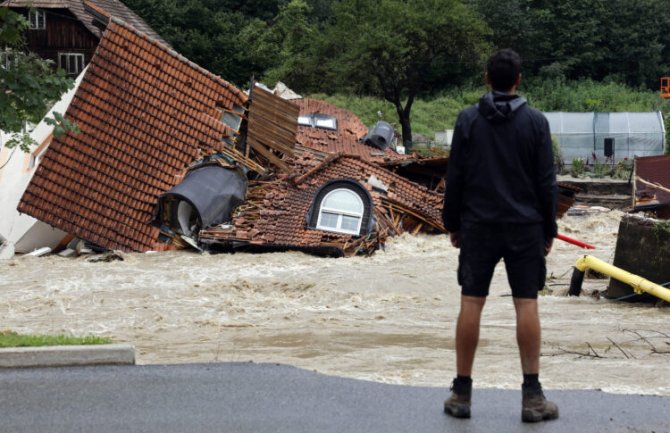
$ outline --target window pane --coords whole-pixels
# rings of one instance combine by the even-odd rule
[[[359,222],[361,218],[359,217],[355,217],[343,215],[342,218],[341,227],[343,230],[352,231],[358,233],[359,229]]]
[[[46,16],[44,11],[36,10],[31,10],[29,13],[29,17],[30,29],[45,29],[45,21]]]
[[[337,228],[338,218],[338,214],[327,212],[325,212],[325,211],[321,213],[320,226],[327,227]]]
[[[336,124],[336,119],[333,117],[316,117],[315,115],[315,126],[323,128],[331,129],[335,130],[337,129]]]
[[[334,209],[363,215],[363,203],[359,196],[355,193],[346,189],[341,189],[330,192],[324,201],[323,200],[322,206],[330,209]]]
[[[58,66],[65,71],[70,75],[74,75],[78,74],[83,70],[84,66],[84,55],[80,53],[58,53]]]
[[[310,116],[299,116],[298,119],[298,124],[307,126],[311,126],[311,120]]]
[[[8,49],[4,51],[0,51],[0,67],[1,67],[8,70],[12,67],[11,66],[14,61],[14,56],[12,52]]]

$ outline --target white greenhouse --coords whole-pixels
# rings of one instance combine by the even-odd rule
[[[651,156],[664,154],[665,145],[665,129],[661,112],[579,112],[544,112],[550,124],[551,133],[558,141],[560,146],[564,163],[570,165],[574,159],[579,158],[592,162],[594,155],[598,161],[616,162],[626,158],[632,159],[636,156]]]

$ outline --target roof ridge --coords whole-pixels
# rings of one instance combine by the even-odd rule
[[[97,13],[104,16],[108,19],[113,15],[113,14],[108,11],[93,0],[83,0],[82,2],[84,6],[84,7],[86,11],[86,7],[88,7]],[[72,0],[64,0],[67,2],[74,1]]]

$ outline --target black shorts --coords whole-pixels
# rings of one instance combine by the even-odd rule
[[[486,297],[488,293],[495,266],[503,258],[505,265],[509,284],[514,298],[537,298],[538,292],[544,287],[546,276],[546,266],[544,252],[545,242],[542,224],[480,224],[464,222],[460,232],[460,240],[461,244],[459,257],[458,282],[462,288],[462,294],[477,297]]]

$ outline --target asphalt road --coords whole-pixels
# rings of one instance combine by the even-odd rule
[[[299,433],[354,432],[368,433],[421,432],[425,433],[544,432],[670,433],[670,397],[615,395],[597,391],[547,391],[547,396],[559,404],[562,417],[555,421],[529,425],[520,422],[520,391],[475,389],[472,420],[456,420],[442,414],[442,403],[447,394],[446,389],[390,385],[328,376],[283,365],[243,363],[222,363],[218,364],[81,367],[0,370],[0,432],[50,433],[105,432],[187,433],[210,432],[252,433],[275,432]]]

